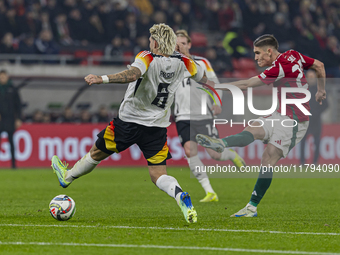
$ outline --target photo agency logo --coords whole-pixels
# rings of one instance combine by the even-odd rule
[[[214,97],[211,93],[211,92],[206,89],[201,87],[198,87],[196,88],[204,91],[208,94],[202,94],[201,101],[202,102],[201,107],[201,114],[203,115],[207,115],[207,95],[209,95],[212,99],[213,100],[215,105],[217,105],[217,103]],[[219,101],[222,108],[222,102],[220,97],[216,90],[212,87],[206,84],[203,86],[208,88],[215,94]]]
[[[311,94],[307,88],[303,87],[282,87],[281,90],[281,95],[280,99],[281,105],[281,115],[286,116],[287,114],[286,109],[288,105],[293,105],[297,107],[304,115],[310,116],[311,114],[306,108],[303,104],[308,102],[311,98]],[[261,110],[255,109],[253,102],[253,88],[249,87],[247,90],[247,105],[250,112],[256,115],[261,116],[267,116],[273,114],[276,110],[278,102],[278,88],[274,87],[272,89],[272,105],[269,109],[265,110]],[[232,96],[233,100],[233,115],[245,115],[245,100],[244,95],[241,89],[233,85],[227,85],[223,84],[222,86],[216,88],[225,88],[229,90]],[[231,127],[234,124],[243,124],[245,128],[247,123],[250,127],[255,118],[247,121],[245,119],[241,122],[233,122],[232,120],[228,121],[227,119],[213,119],[213,128],[218,124],[225,124],[230,123]],[[281,121],[281,125],[284,127],[294,127],[299,123],[293,119],[279,120],[281,119],[268,119],[267,121],[272,122],[272,126],[274,126],[274,121]],[[202,94],[202,102],[201,115],[207,115],[206,110],[207,94]],[[296,95],[298,93],[306,95],[304,98],[287,98],[287,94],[292,94]],[[210,86],[204,85],[214,92],[219,98],[217,91]],[[200,88],[208,93],[213,99],[216,105],[215,100],[211,93],[205,89]],[[262,127],[264,124],[262,122]]]

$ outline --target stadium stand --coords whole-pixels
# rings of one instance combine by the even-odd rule
[[[26,65],[34,65],[49,64],[53,65],[106,66],[127,66],[140,49],[147,47],[148,30],[154,22],[164,22],[176,29],[188,29],[192,38],[192,52],[208,58],[220,78],[245,78],[260,73],[253,60],[252,41],[261,34],[270,33],[275,35],[280,43],[280,50],[284,51],[293,48],[304,54],[324,61],[328,77],[340,78],[340,50],[339,46],[340,34],[340,2],[333,0],[326,1],[316,0],[303,1],[295,0],[210,0],[206,1],[196,0],[103,0],[99,1],[77,0],[0,0],[0,67],[7,64]]]

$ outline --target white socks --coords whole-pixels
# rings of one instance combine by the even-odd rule
[[[101,161],[97,161],[91,158],[90,153],[88,153],[76,163],[71,170],[67,171],[67,175],[65,179],[67,182],[71,182],[75,179],[86,174],[90,173],[100,162]]]
[[[179,205],[180,197],[182,190],[176,179],[174,177],[167,175],[162,175],[157,179],[156,184],[156,186],[160,189],[165,192],[170,196],[176,199],[176,200]]]
[[[234,159],[236,155],[234,151],[232,151],[227,148],[221,153],[221,156],[219,160],[220,161],[232,160]]]
[[[195,176],[202,186],[206,193],[210,192],[211,193],[215,193],[211,185],[208,177],[206,172],[202,171],[204,170],[204,165],[199,158],[198,155],[186,159],[188,160],[189,167],[190,169],[194,176]]]

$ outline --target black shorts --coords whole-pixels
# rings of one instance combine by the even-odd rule
[[[212,119],[208,119],[206,120],[202,120],[194,121],[184,120],[176,122],[176,126],[179,138],[182,145],[183,146],[188,141],[192,141],[196,142],[196,138],[195,138],[197,134],[202,134],[210,136],[210,137],[219,138],[219,134],[217,128],[213,127],[213,123]]]
[[[141,125],[135,123],[125,122],[121,120],[117,117],[112,120],[108,126],[97,135],[96,147],[102,151],[108,154],[118,153],[123,151],[135,143],[138,145],[149,165],[166,165],[166,160],[172,158],[167,145],[167,129],[159,127],[149,127]]]

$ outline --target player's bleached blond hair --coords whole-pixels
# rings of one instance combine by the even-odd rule
[[[159,23],[161,24],[155,24],[149,29],[152,38],[158,43],[158,48],[157,48],[160,52],[161,53],[167,55],[172,55],[175,50],[177,38],[172,28],[167,25],[163,23]]]
[[[186,38],[188,43],[191,43],[191,39],[186,30],[182,29],[183,30],[177,30],[176,33],[177,37],[184,37]]]

